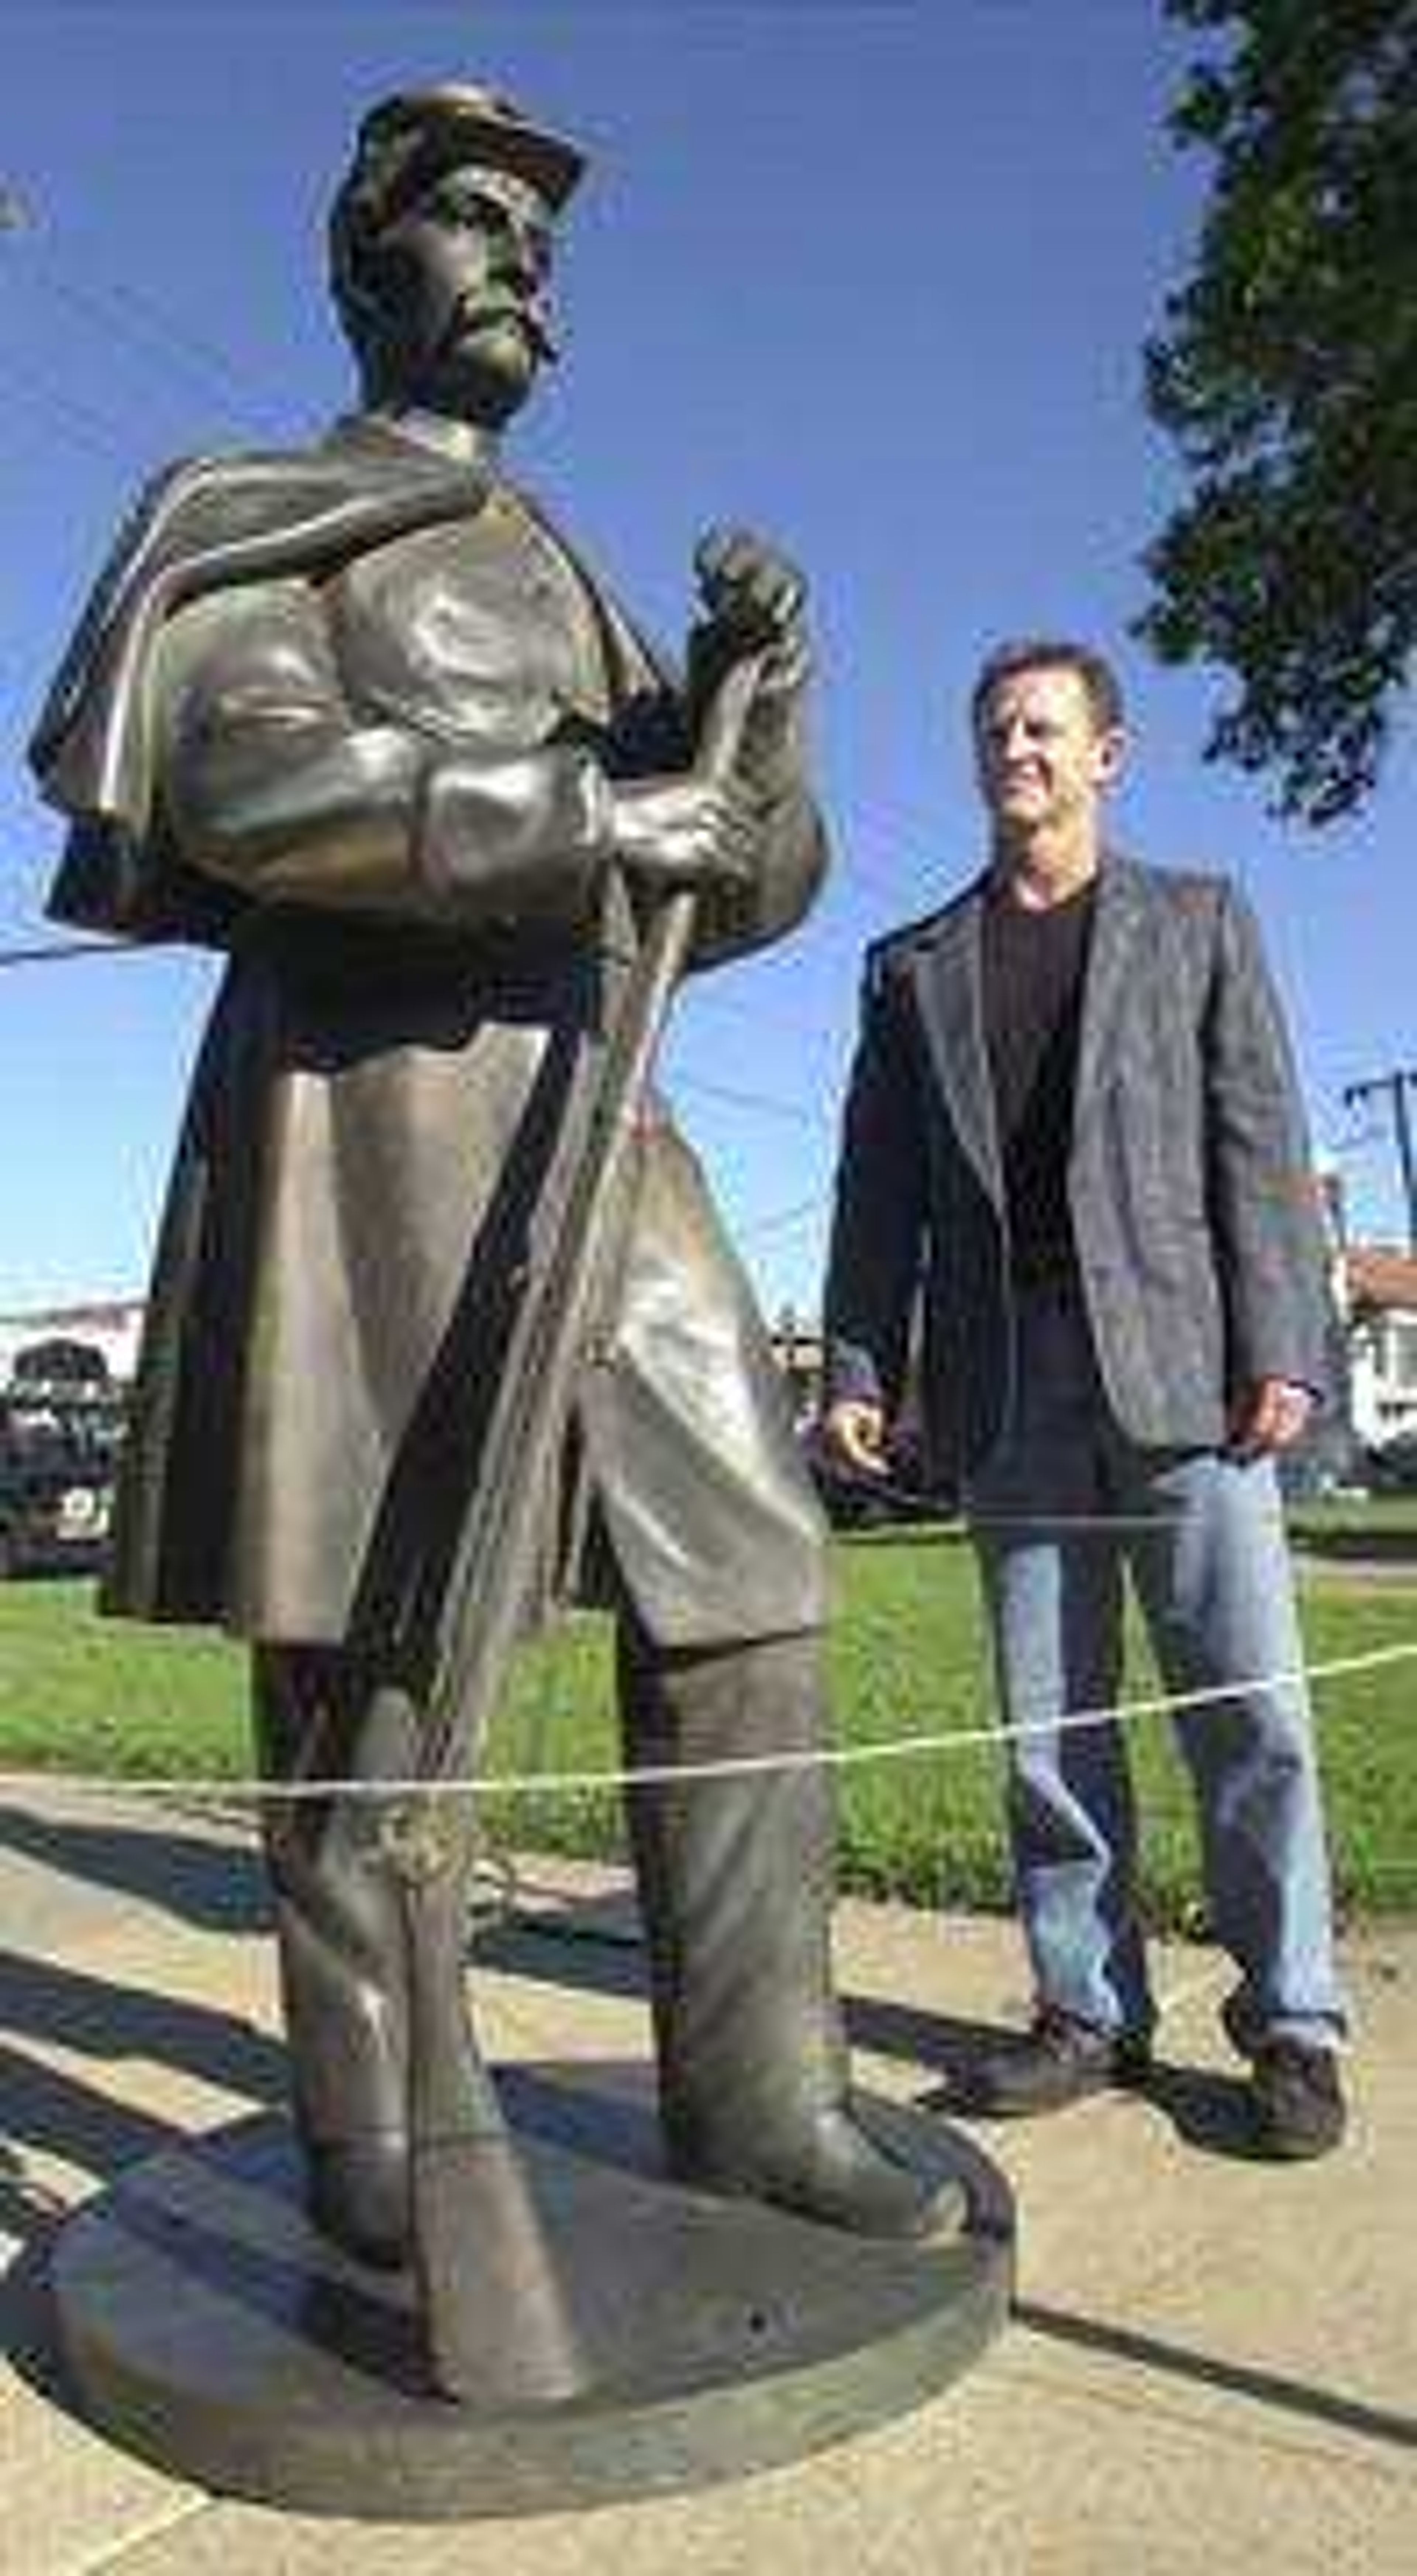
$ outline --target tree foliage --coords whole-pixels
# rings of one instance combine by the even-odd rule
[[[1372,787],[1417,640],[1417,0],[1166,0],[1171,15],[1220,39],[1219,54],[1194,66],[1170,122],[1177,141],[1214,152],[1214,181],[1193,279],[1166,304],[1166,332],[1147,347],[1147,396],[1152,415],[1174,436],[1191,472],[1190,494],[1146,557],[1155,591],[1138,627],[1163,660],[1218,662],[1239,685],[1215,721],[1207,753],[1276,774],[1278,808],[1320,825],[1356,805]]]

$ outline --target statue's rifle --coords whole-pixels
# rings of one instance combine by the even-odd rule
[[[613,1252],[630,1146],[655,1055],[694,928],[695,892],[686,886],[668,894],[651,916],[612,1014],[582,1145],[552,1211],[549,1242],[531,1267],[451,1566],[419,1751],[418,1790],[386,1813],[381,1840],[401,1886],[408,2007],[411,2236],[433,2380],[448,2397],[568,2394],[579,2378],[575,2341],[490,2078],[467,2041],[451,2050],[447,1997],[464,1971],[461,1892],[472,1839],[469,1788],[524,1617],[553,1477]],[[699,776],[723,777],[732,766],[763,658],[750,652],[726,673],[710,706],[695,764]]]

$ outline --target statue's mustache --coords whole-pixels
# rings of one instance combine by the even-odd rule
[[[505,294],[496,297],[471,294],[459,297],[452,307],[444,336],[445,348],[470,328],[484,329],[503,322],[513,323],[528,338],[540,360],[554,364],[560,351],[544,308],[538,301]]]

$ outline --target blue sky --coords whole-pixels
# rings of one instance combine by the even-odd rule
[[[1140,408],[1140,345],[1188,263],[1208,171],[1169,145],[1162,122],[1191,44],[1144,0],[518,0],[472,7],[369,0],[6,0],[0,177],[30,208],[29,228],[0,235],[0,380],[5,388],[0,661],[1,944],[35,941],[58,832],[29,791],[21,748],[66,629],[135,484],[173,454],[312,436],[348,398],[348,366],[322,290],[322,211],[358,114],[388,89],[451,75],[487,77],[588,145],[594,165],[568,222],[560,279],[566,354],[510,452],[641,620],[672,646],[684,630],[695,539],[714,520],[756,523],[792,550],[811,576],[819,648],[818,777],[837,852],[832,884],[793,942],[698,984],[682,1006],[668,1059],[669,1082],[769,1308],[815,1309],[839,1108],[864,941],[938,901],[976,865],[980,845],[962,710],[975,664],[1002,634],[1064,629],[1099,639],[1121,661],[1138,737],[1116,837],[1152,858],[1232,869],[1256,901],[1290,1008],[1317,1139],[1339,1151],[1356,1222],[1392,1236],[1400,1217],[1391,1152],[1373,1119],[1343,1111],[1343,1085],[1412,1058],[1416,783],[1409,739],[1361,817],[1320,837],[1268,820],[1263,787],[1200,763],[1217,677],[1157,671],[1125,631],[1146,595],[1137,557],[1181,487],[1173,459]],[[141,1288],[187,1066],[212,978],[205,962],[169,953],[7,973],[0,982],[0,1087],[8,1122],[0,1308]]]

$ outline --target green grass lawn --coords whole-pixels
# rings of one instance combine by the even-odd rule
[[[201,1633],[133,1628],[96,1619],[86,1586],[30,1582],[0,1589],[0,1766],[218,1782],[247,1773],[243,1656],[235,1647]],[[894,1531],[837,1547],[839,1612],[830,1647],[838,1740],[848,1745],[971,1730],[989,1722],[992,1697],[968,1551],[955,1532]],[[847,1886],[926,1902],[1007,1903],[998,1752],[985,1745],[847,1768],[842,1779],[842,1879]],[[1417,1908],[1417,1660],[1318,1686],[1316,1702],[1340,1893],[1346,1907],[1370,1913]],[[606,1767],[616,1760],[608,1638],[603,1622],[579,1618],[523,1656],[495,1731],[491,1767],[505,1775]],[[1170,1925],[1194,1920],[1199,1893],[1188,1786],[1164,1724],[1151,1718],[1131,1730],[1144,1821],[1143,1884],[1152,1919]],[[1318,1663],[1417,1638],[1417,1583],[1378,1585],[1317,1559],[1302,1575],[1309,1659]],[[520,1847],[598,1851],[615,1847],[619,1809],[611,1792],[489,1797],[484,1810],[491,1840]],[[1128,1664],[1129,1697],[1157,1688],[1145,1651],[1135,1645]]]

